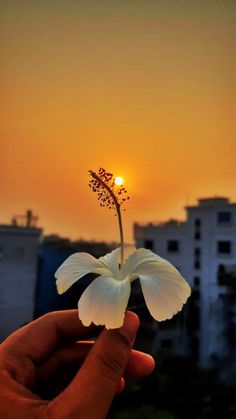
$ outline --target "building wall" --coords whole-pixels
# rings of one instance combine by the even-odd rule
[[[41,230],[34,228],[26,228],[7,225],[0,225],[0,320],[0,341],[16,329],[29,322],[33,319],[34,313],[35,290],[36,284],[37,272],[38,252]]]
[[[212,361],[225,358],[228,350],[227,343],[224,335],[226,326],[224,308],[222,304],[221,296],[227,294],[229,291],[228,287],[223,287],[219,285],[217,278],[218,269],[220,264],[228,266],[233,266],[236,262],[236,204],[231,204],[228,200],[216,199],[210,200],[200,200],[199,206],[187,208],[187,217],[189,225],[189,231],[192,237],[192,248],[199,247],[201,250],[201,264],[200,269],[192,271],[195,276],[197,272],[200,279],[200,329],[200,365],[207,366]],[[229,241],[232,248],[230,254],[218,252],[218,241]],[[231,222],[218,222],[218,214],[231,212]],[[195,223],[196,218],[201,220],[200,235],[200,239],[195,239],[196,228]]]
[[[175,325],[172,330],[168,325],[168,321],[159,324],[155,347],[161,346],[161,339],[172,338],[175,351],[181,353],[190,354],[194,353],[201,366],[211,366],[216,361],[227,359],[229,352],[236,363],[236,355],[235,351],[236,343],[229,348],[229,339],[226,339],[227,322],[229,322],[226,311],[229,307],[226,303],[226,299],[233,301],[236,287],[236,204],[232,203],[226,198],[200,199],[197,206],[186,207],[187,214],[186,221],[181,223],[173,220],[165,223],[154,225],[150,224],[145,226],[135,224],[134,229],[135,240],[138,247],[151,247],[154,252],[167,259],[176,266],[187,280],[192,288],[192,295],[185,306],[183,311],[182,328],[184,328],[180,334],[182,341],[181,348],[177,336],[177,326]],[[223,265],[227,269],[232,270],[235,274],[235,282],[234,287],[227,285],[219,285],[218,278],[219,265]],[[231,337],[232,342],[232,328],[236,329],[235,306],[232,306],[230,311]],[[168,242],[170,241],[178,241],[178,249],[173,251],[168,250]],[[227,254],[227,247],[230,241],[231,251]],[[219,242],[223,243],[223,250],[218,248]]]
[[[146,226],[134,225],[134,234],[137,247],[142,247],[149,248],[160,256],[170,261],[182,274],[185,278],[189,278],[190,266],[190,250],[188,242],[189,241],[187,223],[174,220],[173,220],[156,225],[150,224]],[[155,337],[152,348],[153,353],[157,352],[160,347],[164,347],[167,349],[171,349],[179,355],[185,355],[187,351],[186,329],[184,325],[186,321],[186,311],[185,308],[182,312],[176,315],[173,319],[162,322],[154,322],[153,326],[156,331]]]

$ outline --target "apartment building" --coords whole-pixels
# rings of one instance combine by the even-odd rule
[[[32,212],[28,211],[24,218],[20,219],[14,218],[11,224],[0,224],[0,318],[0,342],[12,332],[18,328],[29,322],[34,318],[35,298],[37,275],[38,253],[41,234],[41,229],[35,227],[33,220]]]
[[[177,267],[189,283],[192,289],[192,294],[183,311],[171,320],[159,324],[154,343],[154,351],[161,347],[167,347],[182,355],[190,355],[203,367],[213,366],[223,362],[236,364],[236,203],[231,203],[229,199],[224,197],[198,199],[198,205],[186,206],[186,220],[182,222],[171,220],[159,224],[134,225],[134,235],[137,247],[146,247],[168,260]]]

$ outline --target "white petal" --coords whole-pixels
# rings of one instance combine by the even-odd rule
[[[146,264],[146,262],[151,261],[163,260],[163,259],[149,250],[144,248],[140,248],[136,250],[131,254],[130,254],[122,270],[123,273],[123,277],[134,274],[137,270],[138,266],[141,264]]]
[[[129,257],[132,254],[136,251],[136,247],[133,245],[127,244],[125,245],[124,246],[124,260],[126,261]],[[121,253],[121,248],[119,248],[119,249]]]
[[[121,327],[123,323],[126,309],[131,291],[130,282],[128,278],[122,281],[118,281],[115,279],[106,275],[102,275],[95,279],[87,288],[82,295],[78,303],[79,313],[79,317],[84,325],[88,327],[92,322],[97,325],[104,325],[108,329]]]
[[[61,266],[56,270],[55,276],[57,279],[56,284],[59,295],[60,294],[64,293],[68,288],[72,286],[75,282],[88,273],[96,273],[100,274],[104,273],[108,273],[107,269],[105,269],[103,264],[98,260],[91,255],[87,253],[80,252],[74,254],[67,258]]]
[[[182,309],[183,305],[187,300],[191,293],[191,289],[186,281],[172,265],[161,269],[152,276],[144,275],[140,275],[140,280],[145,300],[148,308],[151,314],[155,319],[160,321],[170,319],[175,314]],[[151,272],[154,269],[150,269]]]
[[[120,247],[102,257],[98,259],[103,262],[106,268],[107,267],[108,268],[113,275],[113,276],[117,277],[119,273],[119,266],[121,262],[121,249]],[[135,247],[131,245],[125,245],[124,248],[124,259],[126,260],[129,256],[131,254],[135,251]]]
[[[181,310],[183,305],[191,294],[191,290],[188,284],[175,267],[171,263],[157,255],[150,250],[141,248],[136,250],[128,259],[123,269],[123,276],[130,275],[130,277],[134,278],[139,276],[145,300],[148,308],[153,317],[159,321],[168,319]]]

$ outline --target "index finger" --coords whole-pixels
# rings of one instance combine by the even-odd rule
[[[8,337],[0,346],[0,354],[6,353],[12,357],[16,358],[28,356],[32,362],[36,364],[42,361],[50,355],[62,341],[66,339],[72,341],[93,336],[102,329],[93,325],[87,327],[83,326],[78,317],[78,310],[67,310],[65,311],[51,312],[35,320],[17,331]]]

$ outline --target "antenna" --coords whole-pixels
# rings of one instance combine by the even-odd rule
[[[28,228],[35,228],[39,217],[33,214],[33,211],[30,209],[25,211],[27,212],[23,215],[14,215],[12,219],[12,225],[14,226],[18,226]]]

